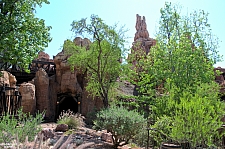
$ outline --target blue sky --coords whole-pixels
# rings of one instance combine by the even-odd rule
[[[128,29],[127,36],[132,38],[128,38],[128,46],[131,46],[135,32],[136,14],[143,16],[145,16],[148,30],[150,35],[150,37],[154,37],[156,31],[160,16],[160,9],[165,5],[165,0],[100,0],[50,0],[50,5],[44,5],[40,8],[37,8],[36,15],[40,18],[44,19],[47,25],[52,27],[50,32],[53,39],[52,41],[46,49],[45,52],[49,54],[51,58],[62,50],[62,46],[65,39],[73,39],[75,38],[74,34],[70,31],[71,27],[70,25],[73,20],[79,20],[82,18],[89,18],[93,14],[97,15],[104,20],[106,24],[111,25],[117,23],[122,26],[123,24]],[[225,58],[225,0],[171,0],[167,2],[170,2],[180,4],[184,13],[191,12],[194,10],[204,10],[209,13],[209,22],[211,25],[212,31],[219,39],[219,49],[218,47],[219,54],[224,55],[224,60]],[[217,62],[216,66],[220,66],[225,68],[225,61],[218,63]]]

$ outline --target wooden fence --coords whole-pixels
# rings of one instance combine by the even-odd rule
[[[21,103],[22,97],[19,93],[17,89],[18,88],[14,88],[3,86],[1,86],[0,89],[0,115],[3,115],[7,113],[11,115],[16,115],[18,110],[21,106]]]

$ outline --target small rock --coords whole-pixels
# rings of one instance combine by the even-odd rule
[[[112,134],[111,133],[107,133],[103,132],[101,136],[102,141],[106,141],[107,142],[112,143]]]
[[[66,124],[58,124],[56,127],[55,131],[58,132],[56,131],[66,132],[68,129],[68,125]]]

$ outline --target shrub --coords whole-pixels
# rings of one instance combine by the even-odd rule
[[[113,143],[115,146],[115,147],[119,146],[121,142],[123,142],[128,143],[129,141],[130,140],[134,138],[134,136],[138,134],[141,129],[145,129],[147,128],[143,128],[145,123],[146,123],[146,119],[141,115],[137,112],[133,110],[129,111],[125,108],[121,106],[112,106],[108,108],[100,111],[99,111],[96,116],[97,116],[96,120],[94,122],[94,128],[97,129],[106,129],[107,131],[112,133],[112,137]]]
[[[201,97],[199,94],[191,95],[187,93],[184,93],[183,97],[180,98],[180,103],[175,105],[176,113],[173,118],[173,122],[171,128],[171,138],[178,141],[179,142],[188,141],[194,147],[201,145],[201,146],[205,144],[209,146],[213,144],[214,143],[214,139],[215,137],[222,138],[219,135],[218,129],[222,127],[223,122],[221,120],[224,114],[224,104],[217,99],[211,100],[206,97]]]
[[[39,131],[40,133],[41,127],[38,125],[42,122],[43,118],[43,113],[37,113],[35,117],[31,115],[23,113],[21,108],[21,110],[18,111],[18,116],[16,119],[15,117],[8,114],[8,113],[1,117],[0,124],[0,143],[9,143],[13,140],[17,138],[15,137],[18,136],[20,142],[24,142],[27,136],[30,142],[31,141],[32,141]]]
[[[148,129],[147,124],[146,122],[143,126],[143,128],[139,130],[139,131],[134,137],[132,140],[132,144],[133,143],[141,147],[146,147],[148,139],[148,131],[147,127]],[[149,144],[152,143],[151,140],[150,135],[149,138]]]
[[[169,142],[171,138],[170,138],[169,134],[170,135],[171,130],[172,118],[169,116],[164,115],[164,116],[161,117],[157,119],[155,123],[151,126],[152,130],[150,132],[151,137],[152,135],[152,139],[156,144],[154,145],[159,146],[160,146],[162,142]]]
[[[73,112],[69,110],[65,111],[63,111],[59,116],[58,120],[57,121],[58,124],[67,124],[70,130],[71,129],[77,129],[79,127],[84,125],[83,119],[81,115],[80,114],[76,114]]]
[[[85,122],[87,125],[93,125],[93,122],[96,118],[97,111],[100,111],[95,107],[94,106],[93,110],[89,111],[86,115]]]
[[[192,88],[186,88],[186,90],[178,94],[174,94],[174,90],[170,90],[170,94],[165,98],[162,105],[157,107],[157,105],[161,104],[156,104],[155,112],[158,116],[157,120],[153,127],[157,129],[160,134],[155,135],[154,138],[165,136],[164,140],[157,139],[163,141],[168,141],[172,140],[175,143],[179,143],[179,144],[188,142],[192,147],[205,146],[210,146],[216,143],[215,138],[221,139],[221,135],[217,129],[220,129],[223,123],[221,120],[225,113],[224,102],[220,102],[219,94],[218,89],[219,91],[218,85],[214,83],[210,84],[202,84],[196,87],[196,92],[195,90],[194,94]],[[162,107],[163,104],[165,111],[163,112],[159,110],[163,108]],[[175,101],[175,95],[179,95]]]

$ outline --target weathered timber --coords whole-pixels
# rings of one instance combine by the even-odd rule
[[[18,110],[21,106],[21,103],[22,97],[19,93],[17,89],[17,88],[8,87],[4,86],[1,86],[0,89],[0,115],[5,115],[7,113],[11,115],[16,115]]]

